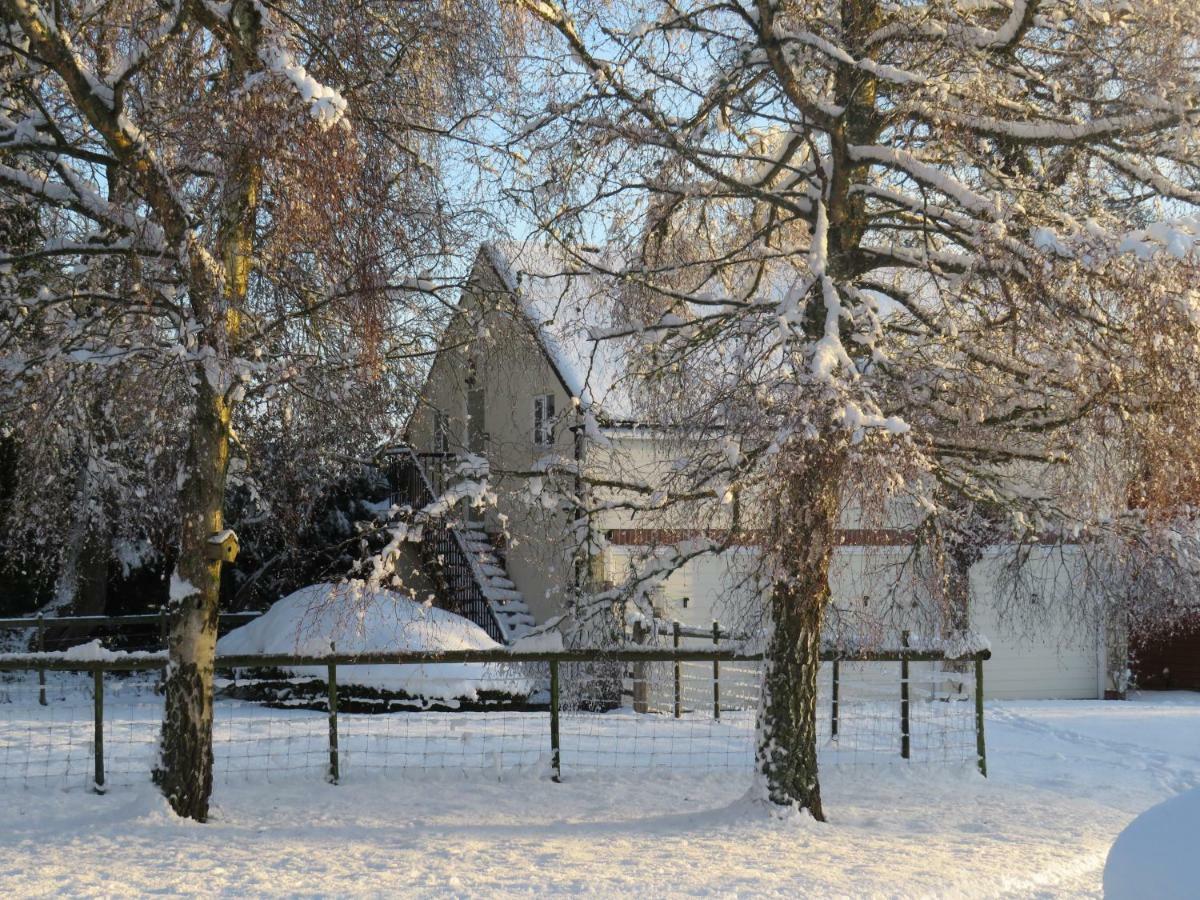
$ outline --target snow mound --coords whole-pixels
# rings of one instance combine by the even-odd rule
[[[334,646],[338,654],[415,651],[492,650],[501,647],[479,627],[461,616],[413,601],[387,589],[367,589],[362,583],[338,584],[323,583],[305,587],[278,601],[261,617],[225,635],[217,644],[218,655],[294,654],[320,656],[329,654]],[[477,699],[480,691],[522,696],[532,693],[536,685],[518,666],[474,663],[441,663],[413,665],[339,665],[338,684],[353,685],[432,699]],[[300,666],[287,669],[292,675],[326,678],[325,666]]]
[[[1103,875],[1104,896],[1110,900],[1139,900],[1152,897],[1161,900],[1196,897],[1200,878],[1200,856],[1196,854],[1197,838],[1200,833],[1200,788],[1194,788],[1153,807],[1138,817],[1120,833],[1109,852]]]
[[[510,648],[512,652],[530,653],[541,652],[559,652],[564,650],[562,633],[556,630],[540,630],[519,638]]]

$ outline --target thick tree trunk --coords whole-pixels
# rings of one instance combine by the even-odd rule
[[[171,587],[169,649],[170,663],[165,684],[165,710],[159,761],[154,778],[177,814],[205,822],[212,785],[213,672],[217,631],[221,561],[207,558],[209,538],[224,527],[222,515],[230,436],[230,408],[223,398],[201,377],[186,459],[187,473],[181,499],[183,513],[179,559]]]
[[[830,597],[829,568],[839,517],[839,502],[845,460],[844,451],[831,441],[811,442],[784,478],[774,536],[780,576],[771,595],[772,633],[768,644],[763,699],[759,710],[757,764],[767,798],[775,804],[808,810],[815,819],[824,821],[818,774],[817,751],[817,691],[823,618]]]
[[[213,674],[218,622],[221,561],[207,558],[210,536],[223,529],[223,510],[231,433],[232,401],[213,387],[202,367],[198,373],[197,406],[189,439],[187,479],[181,493],[182,524],[179,560],[171,589],[168,675],[160,763],[154,777],[177,814],[204,822],[207,817],[212,781]],[[218,243],[224,268],[223,303],[212,311],[212,327],[220,336],[217,342],[228,346],[239,337],[252,266],[255,217],[261,173],[254,150],[244,147],[230,155],[229,171],[222,200]],[[246,55],[234,59],[233,72],[245,73]],[[240,37],[249,42],[255,34],[245,34]],[[245,16],[233,17],[244,25]]]
[[[946,583],[948,622],[951,629],[956,632],[966,631],[970,624],[970,575],[972,567],[983,557],[983,545],[961,543],[948,550],[946,562]]]

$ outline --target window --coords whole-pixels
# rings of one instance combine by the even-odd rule
[[[534,396],[533,407],[533,426],[534,444],[538,446],[549,446],[553,444],[554,438],[553,430],[554,408],[554,397],[550,394]]]
[[[446,413],[439,411],[435,411],[434,418],[433,451],[439,453],[447,453],[449,448],[449,418]]]
[[[469,376],[466,380],[467,390],[467,449],[473,454],[485,454],[487,438],[485,420],[485,393],[477,361],[472,359],[469,366]]]

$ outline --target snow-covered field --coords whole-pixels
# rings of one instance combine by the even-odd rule
[[[263,780],[240,778],[218,782],[212,821],[204,826],[177,821],[149,786],[115,787],[105,796],[38,783],[4,786],[0,796],[0,896],[189,893],[233,895],[441,894],[498,896],[561,893],[654,896],[677,894],[755,895],[1074,896],[1099,894],[1104,859],[1115,836],[1136,814],[1165,798],[1200,783],[1200,694],[1142,694],[1134,702],[1000,702],[988,704],[989,779],[982,779],[967,767],[830,766],[824,775],[829,824],[771,818],[744,798],[750,780],[743,768],[722,772],[568,771],[563,784],[551,782],[541,766],[523,770],[384,772],[350,767],[341,785],[328,785],[308,771]]]

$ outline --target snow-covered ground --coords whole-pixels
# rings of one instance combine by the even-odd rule
[[[564,784],[550,782],[543,765],[520,770],[378,771],[350,766],[341,785],[328,785],[308,771],[218,781],[212,821],[205,827],[176,820],[148,785],[115,787],[105,797],[47,784],[0,784],[0,895],[195,893],[251,895],[403,894],[408,895],[671,894],[957,896],[1083,896],[1099,894],[1105,857],[1115,837],[1139,812],[1176,793],[1200,784],[1200,694],[1143,694],[1132,702],[998,702],[988,704],[989,779],[982,779],[966,766],[829,766],[824,779],[829,824],[773,819],[744,799],[750,777],[743,767],[719,772],[567,771]]]

